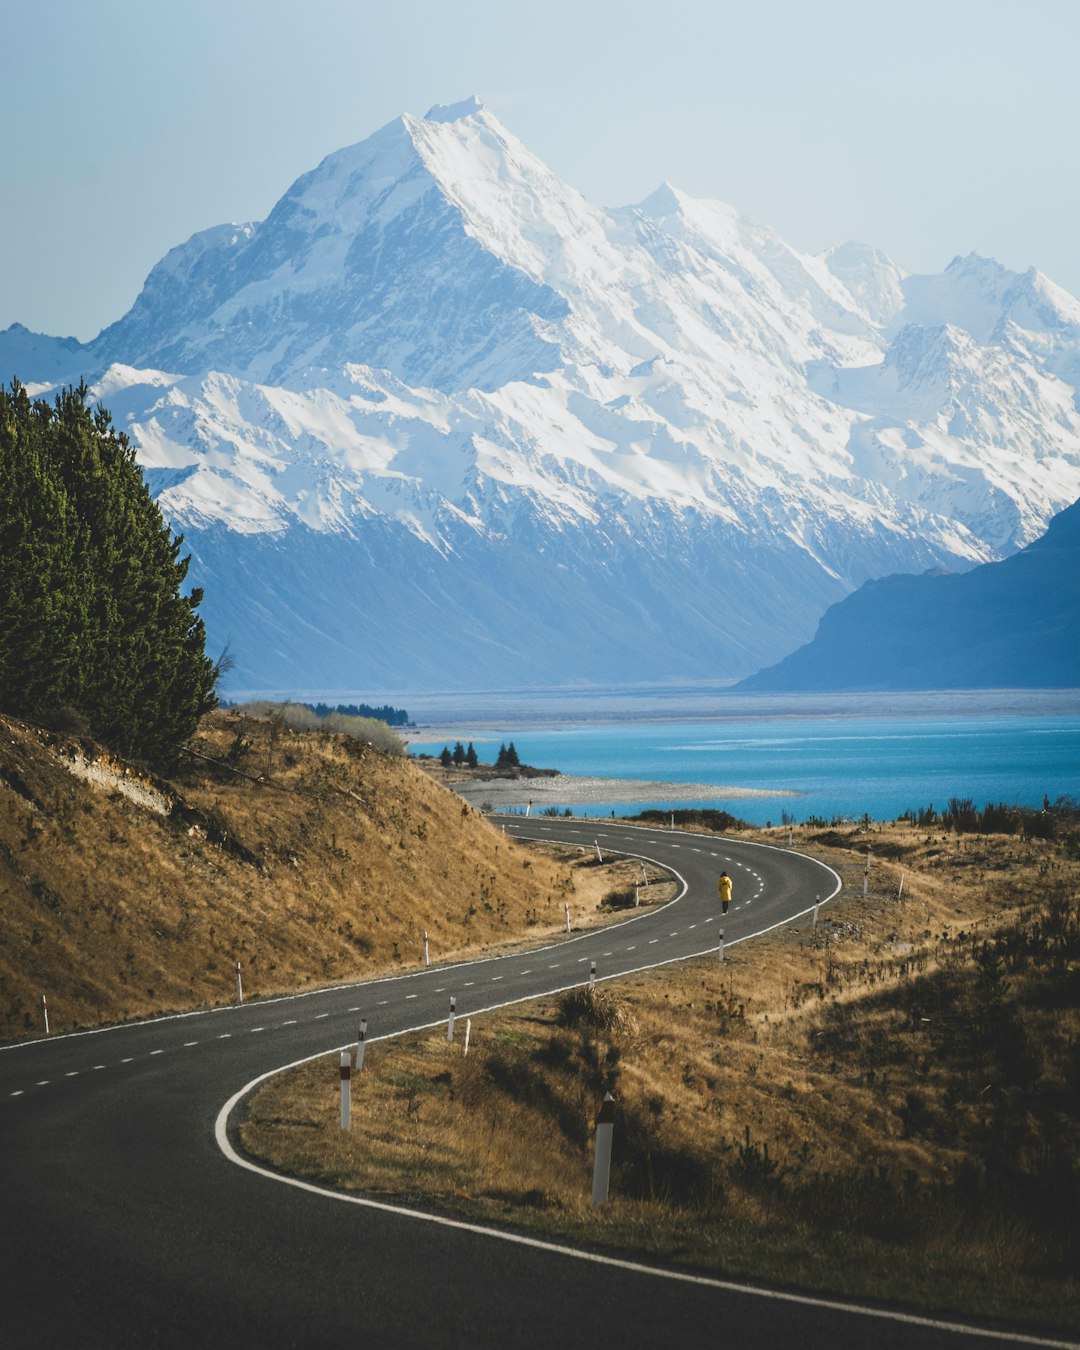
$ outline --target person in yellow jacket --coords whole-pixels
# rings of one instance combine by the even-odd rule
[[[727,914],[732,896],[732,880],[725,871],[722,871],[718,879],[718,890],[722,908],[722,913]]]

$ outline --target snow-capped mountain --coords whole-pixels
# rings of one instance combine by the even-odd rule
[[[666,183],[636,206],[602,210],[560,181],[476,100],[398,119],[299,178],[263,222],[213,227],[175,248],[153,269],[132,309],[87,345],[12,328],[0,334],[0,368],[36,390],[84,377],[134,442],[153,492],[191,550],[212,646],[231,641],[237,687],[324,690],[741,677],[809,639],[823,610],[866,580],[893,572],[962,567],[1008,555],[1040,535],[1052,514],[1080,495],[1080,302],[1033,270],[1022,276],[976,256],[955,260],[940,277],[909,276],[877,250],[852,243],[809,257],[724,203],[692,199]]]

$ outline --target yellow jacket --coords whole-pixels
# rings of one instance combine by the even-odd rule
[[[730,877],[725,873],[720,876],[718,880],[718,890],[721,901],[730,901],[732,896],[732,882]]]

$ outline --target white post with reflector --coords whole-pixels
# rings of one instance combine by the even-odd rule
[[[466,1022],[463,1054],[466,1058],[468,1053],[471,1033],[471,1017]]]
[[[362,1070],[364,1062],[367,1030],[368,1024],[367,1019],[362,1019],[359,1025],[358,1035],[356,1049],[356,1068],[357,1072]]]
[[[603,856],[599,845],[598,840],[594,840],[594,845],[597,855],[597,859],[599,863],[603,863]]]
[[[590,963],[590,988],[595,987],[596,979],[596,961],[592,960]]]
[[[454,1042],[454,1035],[456,1015],[456,998],[451,995],[448,1021],[447,1038],[448,1042]]]
[[[241,975],[241,963],[237,960],[235,969],[236,977],[236,981],[237,1003],[243,1004],[243,991]]]
[[[348,1050],[340,1052],[339,1068],[340,1076],[340,1103],[341,1129],[346,1131],[350,1129],[351,1117],[351,1057]]]
[[[429,950],[429,943],[428,930],[423,930],[423,952],[424,966],[427,967],[430,965]]]
[[[719,930],[718,939],[719,937],[718,955],[718,959],[720,962],[724,962],[724,930]]]
[[[596,1132],[594,1166],[592,1189],[592,1204],[596,1205],[608,1202],[615,1102],[612,1095],[609,1091],[604,1097],[596,1122]]]
[[[44,1027],[44,1034],[49,1035],[50,1030],[46,994],[41,994],[41,1004]]]

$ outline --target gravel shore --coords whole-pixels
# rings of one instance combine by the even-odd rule
[[[488,804],[496,808],[526,806],[531,802],[539,807],[608,804],[614,805],[648,802],[709,801],[719,802],[755,798],[786,798],[802,795],[793,790],[709,785],[675,782],[632,780],[560,774],[548,777],[472,779],[447,784],[473,806]]]

